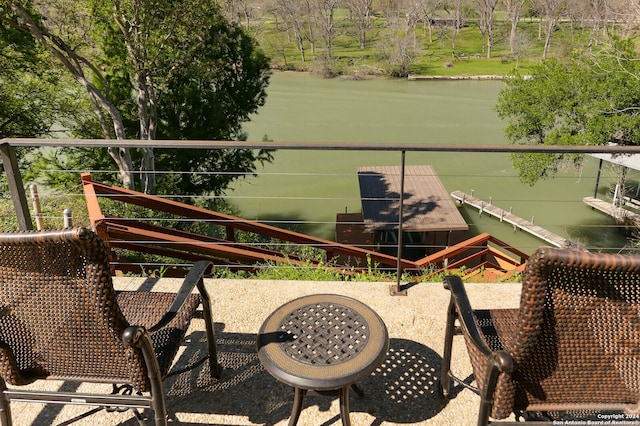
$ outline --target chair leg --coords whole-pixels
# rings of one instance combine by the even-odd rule
[[[128,327],[125,331],[123,337],[125,344],[131,345],[139,348],[142,352],[147,369],[147,373],[150,384],[151,402],[151,407],[154,412],[154,417],[156,426],[166,426],[167,422],[167,415],[162,378],[160,374],[158,363],[151,340],[150,334],[144,329],[140,327]]]
[[[0,424],[3,426],[12,426],[12,421],[10,407],[10,403],[9,399],[5,396],[4,391],[7,389],[5,381],[0,376]]]
[[[157,393],[152,391],[152,402],[151,402],[154,415],[155,426],[167,426],[167,414],[165,406],[164,395],[162,391]]]
[[[451,299],[447,313],[445,333],[445,339],[443,353],[443,359],[441,369],[440,390],[445,397],[448,397],[450,393],[451,379],[450,373],[453,339],[455,332],[455,322],[457,317],[455,305],[452,298]]]
[[[485,426],[489,424],[489,419],[493,406],[494,396],[499,376],[503,372],[509,373],[513,371],[513,360],[509,353],[505,351],[497,351],[492,353],[491,357],[489,361],[491,366],[485,378],[484,386],[480,391],[480,395],[481,399],[478,417],[478,426]]]
[[[478,415],[478,419],[477,426],[485,426],[489,425],[489,418],[492,410],[493,402],[491,399],[492,395],[487,395],[487,389],[483,389],[481,393],[481,398],[479,410]]]
[[[209,365],[212,378],[213,377],[219,379],[221,374],[221,369],[218,363],[217,356],[217,348],[211,310],[211,303],[207,292],[204,287],[204,283],[201,278],[197,285],[202,298],[203,314],[205,323],[209,356]]]

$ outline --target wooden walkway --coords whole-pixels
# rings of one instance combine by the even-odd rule
[[[614,218],[619,223],[623,223],[635,226],[640,226],[640,215],[639,215],[621,207],[615,206],[610,202],[591,197],[584,197],[582,201],[591,207],[600,211]]]
[[[462,205],[467,204],[479,210],[481,214],[486,213],[497,218],[502,222],[506,222],[513,225],[516,228],[524,231],[557,247],[578,247],[577,244],[565,238],[553,233],[522,218],[471,195],[458,191],[454,191],[450,195]]]

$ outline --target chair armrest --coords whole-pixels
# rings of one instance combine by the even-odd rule
[[[147,330],[152,333],[162,328],[174,319],[177,313],[185,302],[187,298],[192,292],[197,285],[199,290],[204,298],[208,304],[209,297],[202,283],[204,275],[213,262],[202,260],[201,261],[197,261],[189,271],[175,297],[172,303],[159,321]]]
[[[156,420],[166,419],[167,415],[162,385],[162,379],[158,362],[154,350],[150,334],[144,327],[136,326],[130,326],[124,330],[122,338],[125,345],[141,349],[144,360],[151,389],[151,394],[153,397],[151,400],[151,407],[154,411],[154,415]]]
[[[513,369],[513,360],[509,353],[505,351],[492,351],[482,338],[482,334],[478,328],[462,279],[458,276],[451,275],[444,278],[444,287],[451,292],[451,302],[455,307],[458,316],[459,322],[464,334],[468,337],[473,345],[492,362],[490,363],[501,372],[511,372]]]

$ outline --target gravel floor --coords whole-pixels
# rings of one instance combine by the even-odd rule
[[[358,299],[370,306],[382,317],[389,331],[390,345],[387,357],[379,369],[358,385],[364,392],[363,398],[351,393],[351,421],[353,425],[427,424],[434,425],[475,425],[479,399],[472,391],[454,388],[454,398],[446,400],[439,396],[438,390],[448,293],[440,283],[422,283],[409,286],[407,296],[391,296],[388,283],[300,282],[240,280],[207,280],[206,285],[212,297],[220,362],[224,368],[220,381],[209,379],[207,362],[168,378],[165,382],[170,423],[185,425],[287,425],[293,399],[293,389],[275,380],[262,368],[256,354],[256,334],[263,320],[276,308],[287,301],[308,294],[330,293],[341,294]],[[83,406],[11,403],[14,425],[138,425],[132,412],[116,412],[96,411]],[[497,284],[468,284],[469,296],[474,307],[518,306],[520,284],[501,283]],[[341,425],[337,398],[324,396],[307,396],[298,425]],[[197,319],[192,322],[186,343],[172,371],[177,371],[201,358],[205,349],[203,320]],[[120,289],[144,289],[154,291],[176,290],[180,282],[173,279],[149,280],[137,278],[115,278],[115,286]],[[66,383],[49,381],[30,386],[36,389],[110,391],[110,386]],[[470,369],[463,343],[458,341],[454,347],[453,366],[460,377],[469,377]]]

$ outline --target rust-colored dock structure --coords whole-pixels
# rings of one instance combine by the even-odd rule
[[[365,223],[357,216],[347,215],[336,229],[354,231],[359,219],[362,228],[350,236],[351,243],[334,242],[257,222],[131,190],[93,181],[89,172],[82,175],[83,190],[92,227],[102,238],[109,249],[113,274],[140,273],[165,266],[162,271],[163,276],[182,276],[186,271],[184,266],[200,259],[210,260],[218,267],[254,272],[267,263],[306,267],[330,268],[347,275],[374,267],[381,272],[398,270],[398,263],[403,271],[414,274],[439,274],[463,267],[467,278],[477,280],[499,280],[495,274],[488,272],[493,270],[502,277],[510,275],[520,268],[529,256],[487,234],[476,236],[456,243],[443,252],[414,260],[398,257],[371,249],[371,240],[360,239]],[[103,212],[99,202],[103,198],[166,213],[177,218],[188,218],[221,227],[225,235],[215,237],[154,224],[147,220],[112,216]],[[252,233],[264,239],[276,239],[280,244],[313,247],[325,253],[324,260],[302,258],[293,254],[257,244],[237,242],[235,237],[239,231]],[[165,259],[148,264],[129,252],[159,256]],[[455,203],[447,196],[455,208]]]

